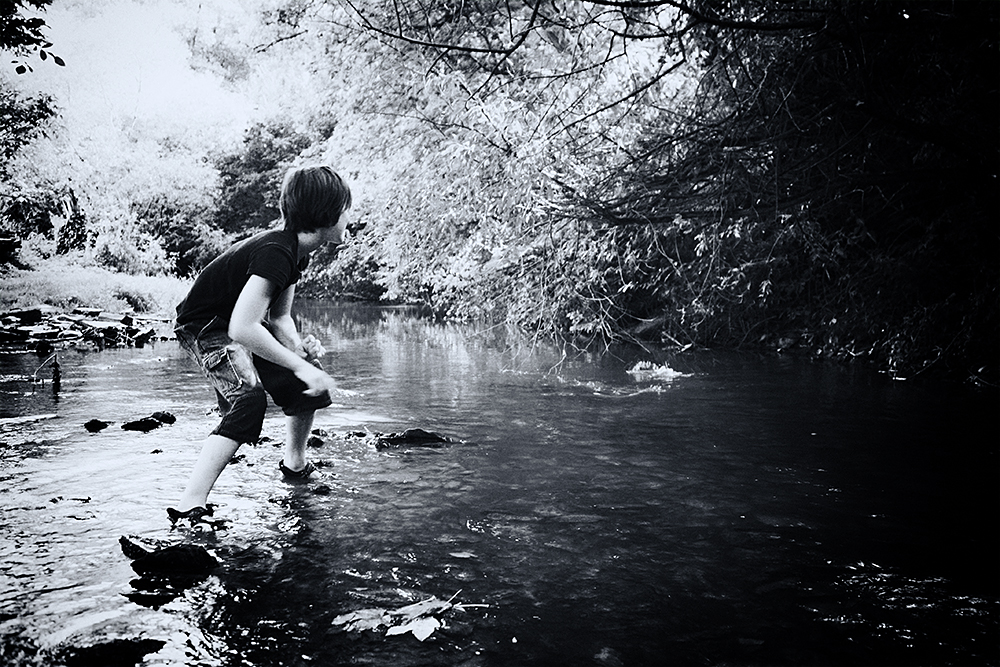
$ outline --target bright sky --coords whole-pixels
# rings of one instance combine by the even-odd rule
[[[214,74],[194,71],[189,67],[190,54],[179,26],[193,26],[210,18],[198,14],[197,3],[192,11],[183,0],[162,0],[142,3],[126,0],[73,2],[69,1],[52,5],[42,16],[49,27],[46,34],[53,45],[51,51],[64,59],[66,67],[55,66],[51,60],[43,62],[34,56],[27,60],[35,70],[19,78],[22,89],[52,93],[71,132],[110,123],[120,128],[131,122],[139,123],[155,134],[171,134],[182,128],[210,131],[217,140],[237,139],[254,114],[252,104],[239,94],[227,88],[224,81]]]

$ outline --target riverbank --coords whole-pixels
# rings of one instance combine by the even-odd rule
[[[94,265],[81,265],[63,257],[55,257],[36,261],[30,269],[21,269],[8,265],[0,266],[0,310],[4,311],[45,305],[68,311],[78,308],[95,309],[110,312],[130,312],[149,316],[172,317],[176,305],[183,297],[190,285],[190,281],[168,276],[144,276],[119,273]]]

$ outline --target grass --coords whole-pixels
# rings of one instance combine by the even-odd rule
[[[168,276],[140,276],[117,273],[102,267],[80,264],[63,256],[34,261],[31,269],[21,269],[10,266],[0,266],[0,312],[45,304],[67,310],[77,307],[95,308],[113,312],[132,312],[173,318],[175,305],[184,297],[191,282]]]

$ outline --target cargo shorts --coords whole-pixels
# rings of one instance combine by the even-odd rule
[[[303,392],[309,387],[289,369],[252,354],[243,346],[229,338],[224,329],[213,328],[214,320],[194,335],[184,326],[176,327],[175,334],[182,347],[201,367],[215,391],[222,416],[221,422],[212,433],[224,436],[240,443],[251,443],[259,440],[267,405],[266,394],[288,415],[308,414],[332,404],[328,391],[312,397]],[[312,361],[315,366],[322,368],[318,361]]]

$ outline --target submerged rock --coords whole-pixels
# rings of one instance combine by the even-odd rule
[[[418,428],[411,428],[399,433],[376,434],[375,446],[379,449],[409,447],[428,447],[433,448],[440,447],[457,442],[453,439],[433,432]]]
[[[122,536],[119,540],[123,554],[132,561],[131,566],[140,576],[130,581],[133,590],[122,595],[130,600],[144,607],[156,609],[181,595],[187,590],[206,580],[219,563],[215,557],[203,547],[191,544],[168,544],[161,541],[150,542],[134,536]]]
[[[140,419],[128,422],[127,422],[120,427],[124,430],[147,432],[160,427],[163,423],[160,421],[151,417],[145,417]]]
[[[202,546],[191,544],[176,544],[151,549],[134,538],[122,536],[119,541],[125,556],[132,560],[131,567],[138,573],[144,575],[154,574],[175,575],[195,575],[208,574],[219,565],[219,561]]]
[[[157,428],[164,424],[172,424],[176,422],[176,417],[168,412],[158,411],[149,416],[123,424],[121,428],[125,430],[147,432]]]
[[[84,428],[89,432],[94,433],[98,432],[108,427],[110,423],[108,422],[97,419],[92,419],[84,424]]]
[[[98,665],[109,666],[139,665],[147,655],[160,650],[167,644],[162,640],[138,637],[117,639],[102,643],[88,646],[62,648],[59,652],[59,663],[71,666]]]
[[[153,413],[150,417],[159,421],[165,424],[172,424],[176,422],[176,417],[172,414],[168,412],[158,411]]]

